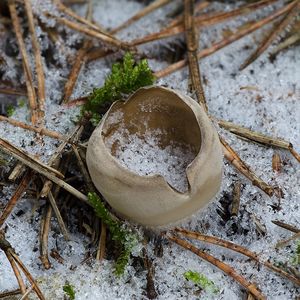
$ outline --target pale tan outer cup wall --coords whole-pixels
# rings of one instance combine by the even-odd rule
[[[163,89],[167,92],[176,94],[179,97],[191,108],[194,113],[200,128],[201,134],[201,147],[199,153],[187,169],[187,175],[190,186],[189,191],[183,194],[178,192],[171,188],[161,176],[140,176],[127,170],[119,164],[116,158],[112,156],[109,150],[105,145],[101,134],[104,123],[110,111],[109,110],[91,136],[88,146],[87,153],[87,165],[92,179],[96,187],[101,193],[112,207],[122,216],[128,219],[146,226],[163,226],[180,220],[188,216],[205,207],[219,190],[221,184],[222,172],[222,151],[217,132],[206,114],[200,105],[194,100],[176,91],[161,87],[145,87],[145,91],[155,88]]]

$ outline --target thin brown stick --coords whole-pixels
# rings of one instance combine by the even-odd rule
[[[26,130],[32,131],[40,135],[44,135],[52,138],[60,140],[65,141],[66,139],[63,135],[55,131],[49,130],[43,127],[38,127],[10,118],[4,116],[0,116],[0,121],[9,123],[10,124],[14,126],[22,128]]]
[[[207,111],[207,106],[203,88],[202,85],[199,64],[197,56],[198,44],[198,39],[195,28],[194,17],[194,0],[184,0],[184,20],[186,40],[187,41],[188,59],[189,67],[193,89],[195,92],[199,103],[202,104],[203,108]]]
[[[52,192],[50,191],[49,190],[48,197],[49,201],[57,219],[59,226],[64,237],[66,241],[70,240],[69,234],[62,217],[60,212],[58,208],[54,197]]]
[[[107,230],[106,226],[102,220],[101,222],[101,232],[96,255],[96,259],[100,261],[101,261],[105,258],[106,248],[106,240]]]
[[[242,70],[248,66],[258,58],[270,45],[280,34],[288,25],[294,18],[295,16],[299,14],[299,10],[300,6],[298,0],[294,0],[289,7],[289,11],[288,9],[286,16],[278,23],[280,24],[275,24],[274,28],[272,29],[270,33],[263,41],[260,45],[250,57],[244,62],[240,68],[240,70]]]
[[[216,24],[232,18],[235,17],[247,14],[249,14],[258,9],[271,4],[279,0],[262,0],[260,1],[255,1],[257,2],[247,4],[231,11],[227,12],[220,12],[209,14],[202,15],[195,18],[195,22],[196,26],[208,26]]]
[[[19,289],[15,289],[15,290],[3,292],[0,293],[0,299],[6,298],[14,296],[21,294],[21,290]]]
[[[234,123],[222,120],[217,120],[218,124],[222,127],[237,135],[249,140],[254,141],[261,144],[275,147],[284,149],[289,150],[294,157],[300,162],[299,157],[300,157],[298,153],[293,149],[293,145],[289,142],[282,139],[271,137],[266,135],[235,124]]]
[[[13,145],[9,142],[1,138],[0,139],[0,148],[9,155],[13,156],[14,157],[26,165],[27,165],[33,169],[36,169],[41,173],[42,170],[51,174],[59,178],[64,178],[63,174],[60,173],[60,172],[53,168],[41,162],[21,149]]]
[[[6,256],[8,260],[9,261],[14,273],[21,291],[21,293],[23,296],[26,292],[26,286],[23,280],[19,270],[12,256],[9,252],[5,251],[4,251]]]
[[[174,19],[169,23],[167,27],[170,28],[178,25],[184,22],[184,17],[181,13],[179,16]],[[206,8],[210,5],[210,2],[206,1],[204,1],[197,4],[195,4],[195,8],[194,10],[195,14]]]
[[[14,29],[19,47],[20,51],[22,55],[22,59],[25,76],[26,85],[27,89],[27,93],[29,101],[29,105],[31,110],[31,121],[34,125],[38,120],[38,110],[37,112],[38,107],[36,99],[36,95],[35,90],[33,84],[33,79],[26,50],[22,35],[20,22],[17,14],[16,5],[14,0],[12,0],[8,2],[8,4],[10,13]]]
[[[230,44],[257,30],[258,29],[271,22],[289,10],[290,5],[288,5],[280,9],[279,9],[271,15],[258,21],[257,23],[251,24],[246,28],[245,28],[214,44],[210,47],[198,52],[198,59],[206,57],[212,54]],[[162,78],[178,70],[187,65],[187,60],[184,59],[177,62],[153,74],[158,78]]]
[[[111,31],[112,34],[114,34],[119,31],[124,29],[129,26],[133,23],[137,21],[143,17],[147,15],[156,9],[157,9],[171,2],[171,0],[156,0],[151,3],[151,4],[147,6],[132,17],[123,23],[112,30]]]
[[[12,145],[6,141],[0,138],[0,146],[2,146],[2,150],[9,154],[13,155],[17,159],[38,173],[39,173],[55,183],[72,194],[77,198],[82,201],[88,204],[87,197],[79,191],[61,179],[64,176],[60,172],[34,159],[23,151],[13,146],[15,152],[9,152],[10,149],[6,147],[8,143],[11,147]]]
[[[124,42],[119,40],[114,37],[112,37],[108,35],[95,30],[84,27],[81,25],[77,23],[64,18],[52,15],[49,15],[47,12],[46,16],[49,16],[54,18],[60,23],[72,29],[85,34],[91,37],[95,38],[112,45],[125,50],[129,50],[133,47],[126,42]]]
[[[10,174],[8,178],[9,181],[13,181],[14,182],[20,175],[24,170],[25,168],[23,164],[21,163],[17,163],[16,165]]]
[[[247,291],[251,292],[257,299],[262,300],[266,300],[266,298],[258,289],[255,285],[248,281],[242,276],[236,272],[233,268],[216,258],[209,254],[197,248],[190,243],[175,236],[167,236],[167,238],[171,241],[192,252],[201,258],[207,261],[215,266],[231,277],[244,287]]]
[[[299,233],[300,232],[300,228],[299,230],[297,227],[291,225],[278,220],[272,220],[272,224],[273,223],[278,226],[290,231],[295,233]]]
[[[51,264],[49,260],[48,253],[48,240],[49,232],[51,224],[52,209],[51,205],[47,205],[45,210],[46,212],[42,217],[41,223],[40,238],[40,257],[39,257],[43,265],[46,270],[51,268]]]
[[[21,300],[25,300],[29,298],[27,297],[31,292],[33,290],[33,286],[30,286],[26,291],[24,295],[19,299]]]
[[[0,93],[2,94],[17,95],[23,96],[27,96],[27,92],[22,90],[20,90],[9,88],[0,88]]]
[[[89,63],[100,58],[102,58],[114,52],[110,49],[96,48],[88,52],[87,62]]]
[[[272,170],[275,172],[279,172],[277,173],[281,172],[282,166],[282,161],[280,156],[279,153],[275,152],[274,154],[273,152],[272,159]]]
[[[76,98],[78,99],[71,100],[63,106],[67,107],[80,106],[85,104],[88,100],[88,96],[83,96],[85,97]]]
[[[34,279],[30,273],[20,259],[13,250],[11,247],[8,251],[9,251],[18,265],[25,275],[26,277],[29,281],[37,295],[41,300],[46,300],[39,287]]]
[[[82,47],[78,50],[74,63],[70,72],[69,77],[65,85],[64,92],[64,94],[62,98],[62,103],[67,103],[69,100],[71,96],[76,83],[82,67],[88,58],[87,53],[92,44],[91,40],[87,39],[85,39]],[[92,15],[92,3],[90,0],[89,2],[86,19],[91,21]]]
[[[25,191],[31,180],[33,175],[33,171],[29,170],[24,174],[20,183],[12,196],[6,205],[0,217],[0,229],[10,214],[20,198]]]
[[[98,25],[92,22],[90,18],[84,18],[78,15],[72,10],[64,5],[61,1],[57,0],[54,0],[54,2],[57,6],[60,11],[70,16],[76,20],[86,25],[99,32],[110,36],[106,30]],[[112,35],[111,37],[113,38]]]
[[[72,94],[74,88],[76,83],[82,67],[87,60],[88,59],[87,52],[91,45],[92,44],[90,40],[85,40],[83,46],[78,51],[68,79],[65,85],[64,92],[61,103],[68,103]]]
[[[231,208],[231,212],[230,212],[232,216],[237,216],[239,212],[240,202],[241,190],[241,186],[242,186],[240,181],[238,181],[234,183],[233,194],[233,199]]]
[[[226,159],[237,169],[246,177],[251,181],[254,186],[256,186],[266,193],[267,195],[272,196],[274,193],[274,189],[260,178],[245,164],[234,150],[228,145],[224,139],[220,137],[220,140],[223,146],[223,152]]]
[[[255,10],[261,7],[268,5],[273,2],[278,0],[264,0],[258,2],[247,5],[232,11],[228,12],[215,13],[211,15],[206,14],[201,16],[195,17],[195,27],[204,27],[211,26],[215,24],[219,23],[237,16],[250,13]],[[135,39],[130,44],[135,46],[165,38],[180,34],[184,31],[184,25],[179,23],[178,25],[174,26],[172,24],[162,30],[158,32],[153,33],[141,38]]]
[[[282,269],[275,266],[273,264],[266,260],[261,260],[257,254],[253,252],[242,246],[233,243],[229,241],[224,240],[214,236],[210,236],[202,234],[198,232],[189,231],[182,228],[176,228],[175,231],[189,238],[195,239],[204,242],[212,244],[226,248],[242,254],[262,264],[269,269],[275,272],[279,275],[287,279],[288,279],[298,285],[300,285],[300,279],[296,278]]]
[[[142,250],[143,258],[144,265],[147,271],[147,283],[146,288],[147,298],[150,299],[155,299],[159,296],[158,295],[155,288],[154,277],[154,269],[152,261],[149,257],[147,253],[146,247],[145,246]]]
[[[42,120],[44,117],[45,111],[44,113],[45,107],[45,79],[43,67],[42,63],[40,46],[36,35],[35,28],[34,19],[32,11],[31,2],[28,0],[24,0],[26,13],[27,13],[29,28],[31,35],[32,42],[35,59],[35,64],[37,77],[38,89],[38,99],[39,115]]]
[[[67,139],[67,140],[60,144],[60,145],[56,150],[49,161],[48,160],[48,165],[57,168],[59,164],[60,158],[68,142],[69,143],[73,143],[82,132],[84,127],[81,125],[77,125]],[[46,197],[50,191],[52,186],[52,181],[48,180],[47,179],[44,183],[43,187],[40,194],[40,197]]]
[[[72,145],[72,149],[76,157],[79,169],[80,169],[81,173],[89,191],[91,192],[95,190],[93,183],[91,179],[88,171],[84,163],[83,162],[78,150],[76,146]]]
[[[300,41],[300,32],[299,32],[294,33],[294,34],[287,38],[276,46],[271,52],[271,56],[273,57],[277,55],[278,53],[294,44],[295,44]],[[0,91],[1,93],[1,89]]]

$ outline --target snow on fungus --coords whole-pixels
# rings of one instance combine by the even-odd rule
[[[138,90],[125,102],[115,102],[108,111],[92,134],[87,148],[87,164],[92,179],[96,187],[115,210],[120,215],[135,222],[148,226],[164,226],[182,219],[205,207],[219,190],[221,182],[222,168],[222,152],[218,135],[202,107],[193,99],[174,90],[157,86],[150,86]]]

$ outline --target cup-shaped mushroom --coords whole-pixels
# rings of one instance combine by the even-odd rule
[[[208,204],[220,188],[222,173],[222,154],[221,147],[217,132],[202,108],[195,100],[174,90],[157,86],[150,86],[138,90],[125,102],[115,102],[108,111],[92,134],[88,144],[87,155],[87,164],[92,180],[96,187],[115,211],[123,217],[146,226],[164,226],[187,217]]]

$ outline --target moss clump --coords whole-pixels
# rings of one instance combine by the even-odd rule
[[[68,283],[67,283],[63,286],[63,290],[65,294],[69,300],[75,300],[75,291],[73,286]]]
[[[82,113],[89,112],[92,116],[92,123],[96,126],[101,117],[99,110],[104,104],[111,103],[122,98],[122,96],[127,95],[135,91],[141,87],[153,84],[155,79],[148,65],[147,60],[141,60],[140,62],[136,63],[131,53],[126,53],[122,62],[113,64],[111,74],[106,79],[103,87],[94,89],[87,102],[83,107]]]
[[[15,110],[15,107],[13,105],[9,104],[6,108],[6,113],[8,117],[10,117],[14,114]]]
[[[112,217],[108,211],[105,207],[99,196],[95,193],[88,193],[88,200],[92,207],[93,207],[96,214],[107,226],[111,234],[113,240],[119,244],[121,249],[121,253],[118,258],[116,262],[115,269],[115,274],[119,276],[123,274],[128,263],[130,258],[131,253],[138,243],[138,236],[128,229],[125,228],[122,223],[112,218]]]
[[[219,289],[216,286],[213,281],[209,280],[206,276],[197,272],[189,270],[183,274],[186,280],[187,280],[191,281],[202,289],[208,292],[215,294],[219,293]]]

